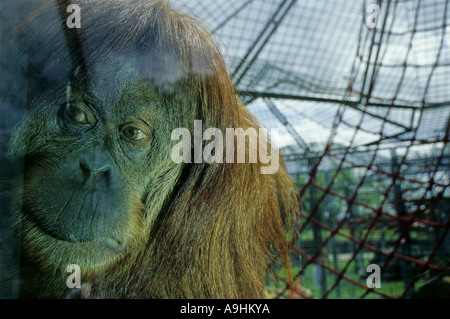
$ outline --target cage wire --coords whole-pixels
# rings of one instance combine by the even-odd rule
[[[380,1],[346,0],[327,1],[285,0],[171,0],[175,6],[194,13],[206,23],[217,39],[242,99],[265,127],[279,129],[278,145],[298,189],[298,196],[302,204],[301,222],[290,243],[292,248],[293,293],[289,293],[286,271],[280,268],[279,263],[273,263],[266,283],[269,297],[320,298],[450,298],[450,197],[449,184],[450,156],[449,137],[450,123],[450,0],[402,0]],[[369,265],[379,265],[379,282],[372,275],[377,274]]]

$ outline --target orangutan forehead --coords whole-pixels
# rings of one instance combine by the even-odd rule
[[[114,104],[121,100],[127,100],[137,102],[143,99],[154,99],[157,94],[157,88],[161,85],[160,80],[162,75],[150,71],[148,72],[143,71],[143,67],[139,64],[137,59],[134,59],[128,55],[116,55],[105,61],[89,65],[85,74],[79,79],[82,83],[81,88],[88,91],[97,99],[109,104]],[[173,84],[177,81],[174,79]]]
[[[154,110],[161,109],[163,105],[161,95],[158,89],[152,80],[144,79],[136,79],[130,76],[129,81],[125,81],[120,77],[102,73],[81,82],[70,84],[71,88],[70,100],[73,102],[86,104],[96,109],[99,114],[103,115],[104,118],[115,117],[126,117],[132,115],[146,114],[150,110]]]

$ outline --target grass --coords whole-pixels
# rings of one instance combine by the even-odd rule
[[[384,257],[376,254],[364,248],[358,253],[357,258],[358,264],[354,259],[349,263],[354,251],[358,245],[337,233],[327,245],[328,251],[324,257],[325,259],[324,263],[340,272],[346,267],[345,276],[365,286],[363,288],[343,278],[339,282],[327,296],[330,299],[351,299],[360,298],[366,291],[366,284],[367,278],[372,274],[366,272],[366,267],[372,263],[384,263]],[[337,275],[330,271],[322,268],[311,262],[303,271],[301,277],[301,287],[311,292],[313,298],[321,298],[324,292],[321,287],[319,276],[317,272],[320,270],[324,271],[326,275],[325,291],[331,288],[336,283]],[[400,272],[398,260],[393,259],[381,275],[381,287],[373,290],[386,295],[397,297],[401,296],[405,290],[405,286],[400,273],[394,273],[395,271]],[[386,242],[397,240],[399,235],[398,230],[394,229],[385,229],[381,231],[372,231],[367,238],[367,242],[379,242],[382,240]],[[306,249],[313,249],[314,239],[314,233],[311,227],[307,227],[301,232],[299,240],[301,249],[303,244]],[[266,285],[272,289],[279,289],[285,286],[284,282],[269,275]],[[416,239],[424,240],[428,239],[429,234],[422,231],[411,230],[410,235],[412,239]],[[294,275],[299,273],[300,269],[300,262],[297,254],[292,262],[292,272]],[[377,299],[385,297],[374,292],[370,292],[364,297],[368,299],[375,298]],[[330,231],[321,229],[320,233],[322,241],[326,239],[331,235]],[[362,229],[354,235],[358,238],[364,238],[368,230]],[[426,282],[426,278],[421,278],[414,284],[416,289]],[[346,227],[341,227],[340,232],[345,235],[351,235],[350,229]],[[333,249],[339,249],[336,262],[333,258],[330,250]],[[287,276],[285,270],[281,270],[276,273],[286,281]],[[416,266],[411,263],[411,275],[418,274],[417,270],[412,270]],[[303,258],[301,264],[306,265],[306,259]],[[442,265],[448,265],[448,260]],[[392,280],[388,280],[390,276]]]
[[[326,273],[326,290],[332,287],[337,280],[337,276],[331,272],[322,268],[315,264],[310,264],[305,268],[301,278],[301,286],[312,293],[312,298],[321,298],[323,294],[317,272],[319,268]],[[366,290],[342,278],[338,284],[327,297],[329,299],[358,299],[363,295]],[[381,282],[381,287],[373,289],[383,293],[392,296],[400,297],[404,290],[404,284],[402,280],[398,280],[392,281],[384,280],[382,275]],[[355,261],[351,261],[345,273],[345,276],[366,286],[367,277],[371,274],[365,272],[365,268],[357,270]],[[267,286],[274,290],[284,287],[283,283],[272,276],[268,276]],[[349,260],[342,258],[338,262],[337,269],[341,272]],[[379,299],[384,297],[372,292],[371,292],[364,297],[367,299]],[[299,265],[292,265],[292,273],[295,274],[301,271]],[[283,278],[287,278],[286,270],[282,269],[276,274]],[[369,264],[369,259],[365,258],[362,263],[364,267]],[[325,264],[332,265],[332,260],[327,260]],[[416,284],[417,287],[424,281],[420,280]]]

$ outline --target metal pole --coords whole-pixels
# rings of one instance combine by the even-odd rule
[[[333,261],[333,265],[336,270],[339,270],[338,259],[338,249],[339,247],[336,239],[336,235],[331,238],[331,242]],[[327,209],[330,215],[330,227],[334,227],[336,226],[333,221],[332,211],[333,211],[332,203],[330,199],[330,195],[329,194],[326,198],[327,205]],[[330,180],[330,175],[329,171],[327,171],[323,174],[325,174],[325,184],[329,186]],[[341,292],[340,285],[337,285],[336,290],[337,297],[340,298],[341,296]]]
[[[327,290],[326,285],[326,276],[325,269],[319,265],[315,264],[316,270],[320,272],[318,280],[321,290],[321,295],[324,296]],[[318,250],[323,242],[322,237],[321,229],[315,222],[312,226],[313,230],[314,244],[314,250]],[[316,204],[315,193],[315,189],[313,185],[309,185],[309,190],[310,200],[309,198],[310,206],[309,204],[311,210]],[[321,222],[322,218],[320,210],[315,214],[317,221]],[[308,166],[312,169],[314,165],[312,159],[308,159]],[[325,258],[325,252],[321,251],[318,257],[320,259]],[[325,263],[325,259],[320,261]]]
[[[396,210],[399,217],[406,217],[407,213],[404,201],[401,187],[400,182],[394,175],[393,178],[394,187],[393,188],[394,202],[394,206]],[[400,235],[407,231],[407,235],[402,239],[402,243],[399,249],[401,254],[407,256],[411,256],[411,252],[409,231],[406,230],[408,226],[403,220],[399,220],[398,224],[398,228]],[[409,286],[411,270],[410,272],[410,265],[404,260],[400,260],[401,275],[403,280],[405,289]],[[392,149],[392,173],[395,174],[398,168],[398,163],[395,149]],[[408,291],[408,298],[414,290],[414,287]]]
[[[243,77],[247,72],[267,43],[287,14],[292,6],[295,4],[296,0],[284,0],[279,6],[275,12],[268,21],[263,29],[252,44],[246,54],[243,58],[241,62],[236,68],[232,75],[235,80],[236,88]],[[238,74],[242,67],[244,68],[242,72]],[[253,57],[249,57],[253,54]],[[280,13],[282,14],[278,17]]]

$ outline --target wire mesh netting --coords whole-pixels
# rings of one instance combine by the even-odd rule
[[[300,298],[450,298],[450,194],[449,189],[450,151],[449,142],[450,90],[450,0],[421,1],[417,0],[367,1],[360,0],[314,1],[274,0],[196,1],[178,0],[172,2],[179,8],[193,12],[206,21],[221,47],[240,95],[249,108],[267,128],[279,128],[279,144],[289,170],[295,180],[302,205],[301,224],[292,242],[292,265],[295,295]],[[267,279],[267,289],[271,297],[287,296],[287,275],[274,266],[272,276]],[[379,266],[381,278],[374,287],[371,275],[376,273],[369,265]]]

